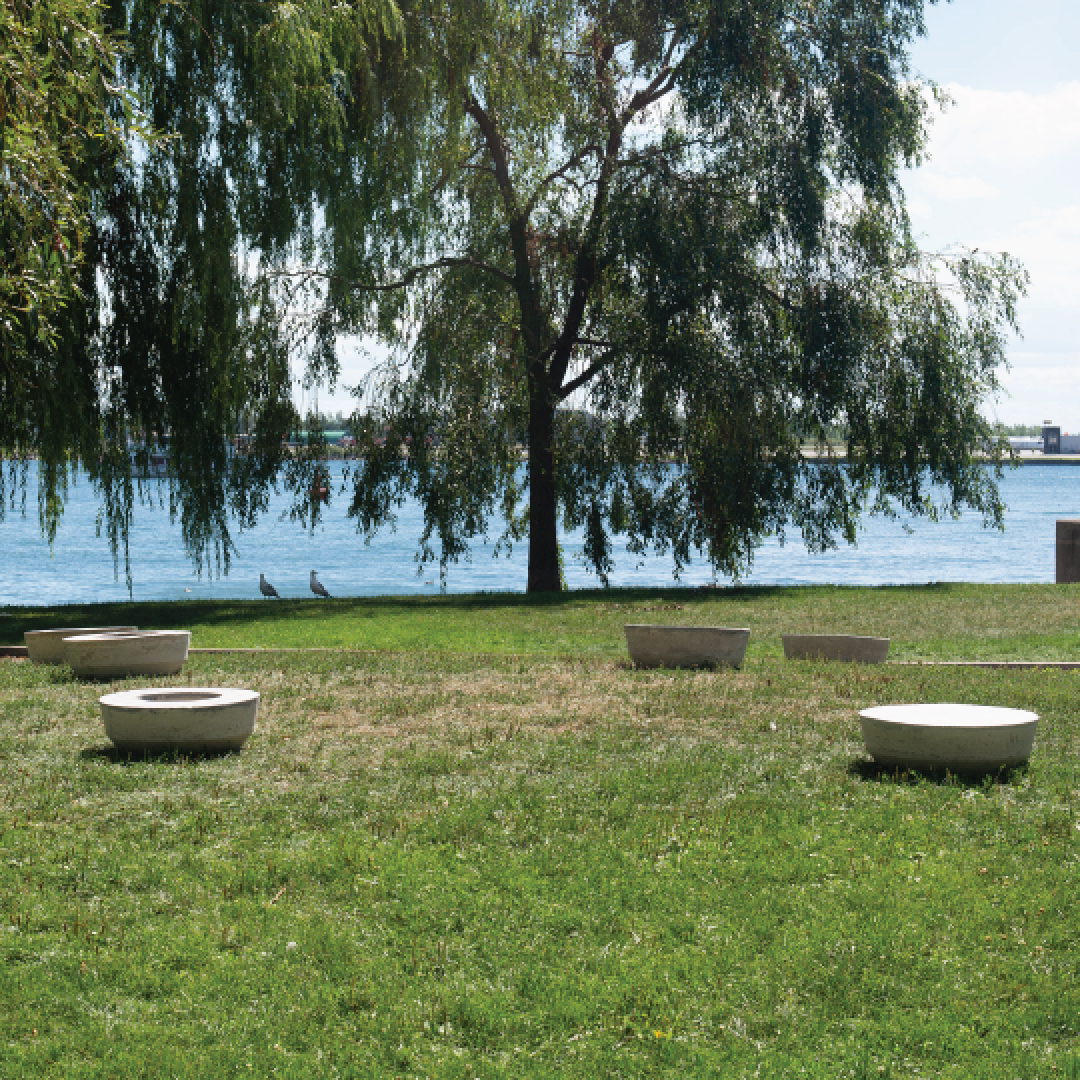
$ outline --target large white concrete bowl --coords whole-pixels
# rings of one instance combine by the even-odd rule
[[[70,637],[63,640],[65,659],[76,675],[87,677],[119,677],[131,675],[166,675],[178,673],[185,662],[190,644],[190,631],[136,631],[127,633],[112,633]]]
[[[133,690],[104,695],[99,700],[106,736],[121,750],[177,750],[195,751],[239,749],[254,731],[260,695],[254,691],[230,688],[177,687]]]
[[[737,666],[743,662],[750,633],[750,629],[701,626],[675,626],[640,624],[628,624],[624,627],[630,659],[639,667],[705,667],[725,665]]]
[[[873,663],[885,663],[891,639],[868,636],[817,634],[784,634],[782,640],[786,659],[821,659],[846,662]]]
[[[864,710],[859,714],[867,752],[881,765],[984,773],[1026,762],[1032,753],[1038,718],[1037,714],[1023,710],[990,706],[940,703],[880,706]]]
[[[122,632],[127,633],[138,631],[136,626],[116,626],[112,627],[62,628],[24,632],[24,641],[27,647],[29,659],[34,663],[45,664],[60,664],[65,662],[63,647],[64,639],[70,637]]]

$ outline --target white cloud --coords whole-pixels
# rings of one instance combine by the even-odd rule
[[[986,251],[1007,251],[1025,265],[1031,277],[1029,292],[1019,311],[1024,338],[1010,349],[1011,371],[1002,378],[1008,394],[990,411],[1007,423],[1036,423],[1051,416],[1069,430],[1080,432],[1080,183],[1080,82],[1068,82],[1043,93],[985,91],[954,85],[947,87],[955,103],[931,127],[927,167],[910,173],[905,181],[913,225],[925,246],[940,249],[956,243]]]
[[[922,188],[931,196],[944,200],[960,200],[976,198],[989,198],[999,195],[998,190],[979,176],[951,176],[925,170],[920,177]]]
[[[1027,265],[1032,277],[1031,298],[1061,309],[1062,314],[1074,317],[1080,297],[1080,203],[1053,208],[1047,213],[1023,220],[1010,230],[1011,236],[1005,237],[1010,243],[1009,250]]]
[[[1076,391],[1077,373],[1080,368],[1080,349],[1076,349],[1072,356],[1020,353],[1013,356],[1012,370],[1002,374],[1003,393],[996,406],[987,410],[988,414],[1006,423],[1021,423],[1038,424],[1048,421],[1061,425],[1064,431],[1080,433],[1080,411],[1076,407]]]
[[[945,87],[954,103],[935,116],[932,123],[930,160],[936,170],[949,174],[983,171],[986,167],[1031,168],[1080,151],[1080,81],[1060,84],[1046,94],[988,91],[952,84]]]

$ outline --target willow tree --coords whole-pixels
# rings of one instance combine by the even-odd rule
[[[86,250],[93,230],[89,193],[124,143],[114,115],[131,116],[130,103],[114,81],[120,45],[107,31],[100,5],[91,0],[60,0],[46,5],[25,0],[4,0],[0,5],[0,451],[17,456],[32,451],[42,456],[45,480],[42,490],[43,517],[49,529],[55,528],[62,463],[69,447],[94,455],[98,444],[92,425],[83,424],[84,410],[96,392],[85,366],[73,361],[62,340],[71,323],[71,307],[86,297]],[[9,494],[18,489],[17,469],[0,470],[0,518]]]
[[[50,537],[57,529],[69,480],[84,469],[102,498],[101,520],[116,555],[127,563],[129,529],[140,497],[161,498],[182,522],[184,540],[197,566],[227,570],[234,529],[254,524],[283,470],[297,517],[314,513],[312,474],[319,455],[318,440],[308,456],[287,457],[283,440],[300,422],[293,401],[295,364],[306,362],[309,378],[334,378],[331,339],[289,320],[274,273],[312,247],[312,224],[323,175],[317,167],[323,148],[335,146],[347,113],[355,137],[355,87],[341,80],[347,70],[363,85],[382,48],[399,48],[401,25],[392,0],[361,0],[349,6],[318,0],[240,4],[225,0],[160,3],[155,0],[61,0],[48,4],[4,0],[0,12],[0,168],[3,249],[0,258],[0,448],[9,465],[0,476],[0,514],[26,486],[28,460],[37,458],[41,520]],[[164,487],[141,485],[129,456],[143,457],[167,445],[171,471]],[[237,434],[246,435],[236,456],[232,452]]]
[[[923,30],[921,0],[473,0],[469,4],[415,0],[403,8],[406,51],[375,73],[377,94],[363,99],[364,134],[326,160],[325,232],[309,270],[287,269],[295,283],[322,288],[323,313],[339,330],[377,332],[394,352],[369,380],[356,420],[363,448],[350,511],[368,534],[389,521],[402,498],[417,497],[426,513],[421,558],[456,559],[501,516],[507,542],[529,536],[528,590],[554,590],[561,584],[557,521],[584,528],[586,562],[605,579],[612,567],[612,535],[625,534],[632,551],[670,553],[676,573],[699,551],[727,575],[744,571],[763,536],[798,529],[811,550],[852,539],[866,505],[933,515],[970,507],[999,524],[1003,513],[995,482],[976,458],[991,436],[978,407],[994,391],[1024,274],[1007,257],[929,256],[912,241],[899,174],[923,153],[928,95],[910,76],[906,49]],[[826,435],[840,427],[846,434],[847,462],[829,458]],[[800,449],[818,442],[826,460],[810,464]]]

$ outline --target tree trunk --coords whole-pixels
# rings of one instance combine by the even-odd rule
[[[554,471],[554,430],[555,410],[545,389],[534,386],[531,394],[529,436],[530,533],[527,589],[528,593],[559,591],[563,585],[559,562],[556,495]]]

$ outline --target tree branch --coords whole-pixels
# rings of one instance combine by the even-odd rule
[[[607,352],[587,367],[584,371],[569,382],[559,388],[557,393],[559,402],[564,400],[582,386],[588,382],[614,359],[616,352],[612,347]]]
[[[675,85],[678,74],[687,63],[704,45],[705,37],[700,37],[685,52],[676,64],[671,64],[675,52],[682,40],[681,31],[675,30],[660,68],[648,86],[636,92],[630,100],[620,116],[623,127],[627,125],[636,113],[656,102],[671,92]]]
[[[466,256],[446,256],[432,262],[411,267],[399,280],[385,283],[361,283],[345,279],[341,276],[311,269],[299,271],[273,271],[268,273],[269,277],[311,280],[316,279],[339,281],[345,281],[354,290],[366,292],[385,292],[408,287],[419,277],[434,270],[470,267],[494,275],[508,285],[515,285],[514,277],[497,266],[475,258]]]
[[[503,199],[508,218],[513,219],[522,216],[517,194],[510,175],[505,143],[492,117],[479,103],[475,97],[470,97],[465,106],[465,110],[477,124],[483,136],[493,163],[497,183]]]
[[[530,215],[535,208],[543,192],[549,184],[563,177],[588,157],[598,152],[600,148],[597,144],[589,144],[573,155],[561,166],[551,172],[540,181],[534,193],[526,205],[525,214]]]
[[[594,36],[593,44],[596,56],[596,76],[601,100],[609,119],[608,137],[595,186],[593,200],[581,245],[577,253],[572,291],[567,307],[562,331],[552,352],[550,371],[552,387],[560,388],[568,370],[571,354],[584,318],[589,296],[601,269],[597,252],[606,215],[608,193],[612,178],[617,169],[625,126],[610,102],[611,79],[608,63],[613,52],[611,45],[601,46],[598,34]]]
[[[496,179],[503,201],[509,229],[515,272],[510,280],[517,294],[522,317],[522,327],[530,360],[530,377],[538,385],[547,384],[547,372],[542,361],[537,360],[542,349],[545,335],[545,321],[538,301],[529,254],[528,222],[529,210],[522,208],[510,174],[507,147],[494,119],[471,94],[465,105],[465,112],[476,122],[485,141],[494,167]]]

